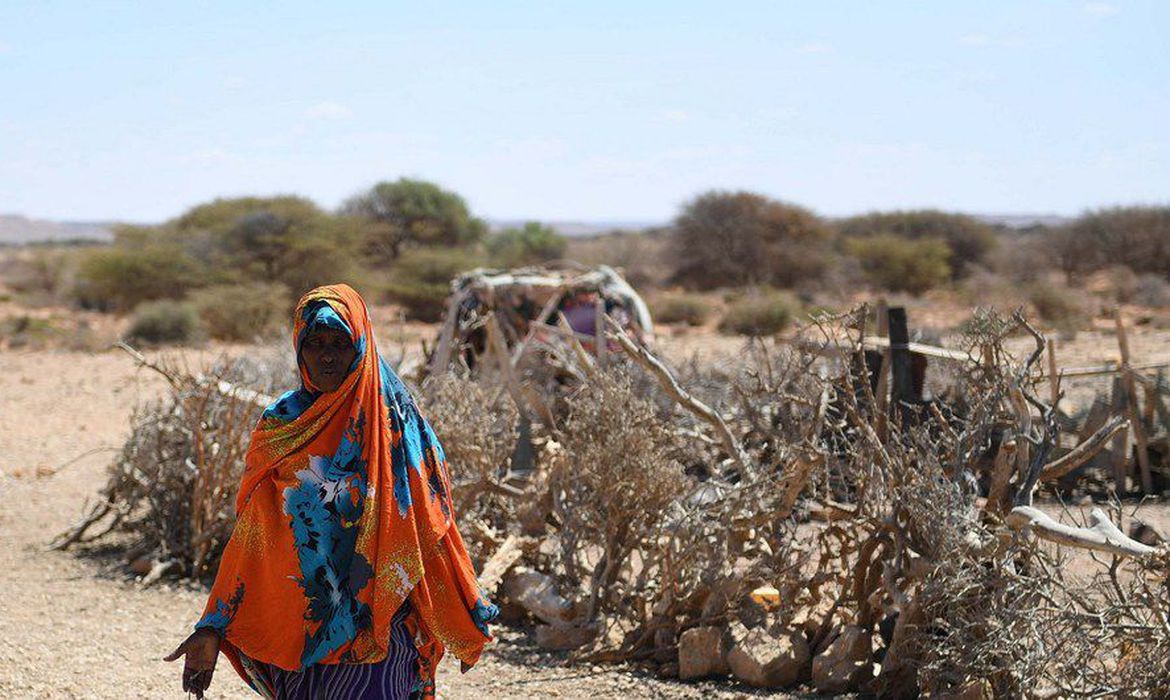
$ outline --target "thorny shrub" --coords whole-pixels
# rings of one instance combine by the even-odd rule
[[[596,622],[600,616],[617,616],[661,583],[652,576],[645,553],[658,548],[668,516],[684,488],[678,436],[660,418],[654,404],[638,395],[628,378],[617,373],[604,373],[569,399],[569,414],[563,430],[563,453],[558,463],[552,466],[553,513],[561,522],[559,564],[565,589],[579,593],[584,603],[584,622]]]

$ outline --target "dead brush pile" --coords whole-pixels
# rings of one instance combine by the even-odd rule
[[[81,520],[52,543],[59,550],[113,536],[124,550],[127,563],[146,585],[167,574],[201,578],[213,576],[235,521],[234,502],[251,431],[270,395],[286,382],[291,370],[270,359],[222,359],[197,372],[173,362],[151,363],[131,350],[141,364],[162,374],[172,387],[169,395],[135,408],[130,436],[109,468],[107,482]]]
[[[588,381],[568,391],[568,416],[539,430],[543,444],[535,474],[522,485],[528,515],[481,551],[497,550],[484,566],[493,584],[509,567],[497,594],[536,621],[535,639],[545,649],[570,649],[581,659],[636,661],[682,679],[727,675],[760,687],[811,685],[821,692],[870,692],[883,696],[1058,697],[1109,694],[1159,698],[1170,683],[1155,655],[1170,639],[1165,553],[1129,539],[1099,510],[1082,526],[1062,525],[1032,505],[1034,495],[1084,462],[1124,423],[1117,417],[1083,443],[1054,459],[1059,429],[1053,408],[1036,397],[1043,339],[1021,318],[982,317],[965,340],[972,361],[953,369],[935,401],[890,406],[881,385],[860,371],[862,313],[818,320],[794,348],[847,344],[841,359],[825,361],[822,353],[751,343],[738,367],[697,369],[682,377],[613,328],[611,338],[631,361],[602,369],[584,357],[578,368]],[[1019,332],[1035,334],[1037,352],[1014,359],[1002,347],[1006,337]],[[537,404],[513,386],[519,409],[538,415]],[[524,377],[485,373],[479,381],[523,383]]]
[[[1053,407],[1036,396],[1043,339],[1021,318],[982,317],[964,341],[972,361],[954,366],[933,402],[893,403],[886,381],[866,371],[861,341],[866,311],[816,320],[789,346],[750,342],[734,366],[688,365],[679,373],[611,325],[606,357],[594,357],[571,340],[536,363],[524,348],[509,354],[488,336],[488,354],[471,369],[431,375],[420,387],[420,401],[448,453],[462,531],[481,569],[480,582],[512,621],[531,625],[537,644],[587,661],[629,661],[682,680],[723,675],[760,687],[811,686],[821,692],[864,692],[886,697],[1170,697],[1166,650],[1170,650],[1170,553],[1132,540],[1120,531],[1121,512],[1066,513],[1057,519],[1033,505],[1033,496],[1087,461],[1125,422],[1117,416],[1081,444],[1055,457],[1060,427]],[[210,571],[230,525],[230,471],[254,419],[221,386],[193,380],[183,382],[169,400],[143,415],[170,429],[134,434],[99,504],[114,527],[139,533],[141,550],[188,576]],[[1019,332],[1034,334],[1037,352],[1017,359],[1004,351],[1004,338]],[[147,470],[157,454],[168,467],[162,478]],[[197,505],[222,498],[210,514]],[[90,538],[87,525],[67,539]]]

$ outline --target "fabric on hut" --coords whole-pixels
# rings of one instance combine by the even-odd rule
[[[366,306],[359,294],[346,285],[320,287],[303,296],[296,308],[293,339],[298,358],[302,340],[317,326],[333,327],[348,334],[358,354],[339,389],[324,394],[313,386],[304,364],[299,362],[302,387],[283,395],[264,412],[253,432],[236,504],[237,523],[224,552],[205,611],[196,628],[215,628],[223,638],[221,649],[244,679],[252,683],[243,658],[300,673],[318,664],[375,663],[387,658],[392,618],[406,600],[410,611],[403,621],[415,643],[420,683],[433,688],[434,668],[447,649],[466,666],[474,665],[490,635],[486,624],[498,614],[480,590],[463,541],[453,519],[449,474],[442,446],[399,378],[378,353]]]

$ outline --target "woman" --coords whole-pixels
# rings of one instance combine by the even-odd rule
[[[449,475],[442,447],[401,381],[378,354],[365,302],[347,284],[315,288],[298,302],[293,337],[302,387],[287,393],[266,409],[252,434],[236,504],[237,523],[224,552],[206,608],[193,633],[166,660],[184,657],[183,688],[201,698],[221,651],[253,689],[267,698],[400,698],[433,696],[435,667],[448,648],[468,670],[491,638],[486,625],[498,613],[478,588],[473,569],[453,517]]]

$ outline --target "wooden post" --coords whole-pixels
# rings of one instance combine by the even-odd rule
[[[1128,453],[1129,437],[1132,427],[1131,420],[1125,429],[1119,431],[1114,438],[1110,448],[1112,453],[1111,464],[1115,485],[1115,490],[1118,497],[1124,497],[1129,492],[1127,483],[1129,459]],[[1117,415],[1125,412],[1129,401],[1124,383],[1120,375],[1115,375],[1112,381],[1111,396],[1109,408],[1109,415]]]
[[[893,307],[888,310],[888,328],[890,343],[892,392],[891,403],[896,413],[900,418],[906,415],[905,403],[915,400],[911,354],[909,348],[909,336],[906,312],[904,307]]]
[[[888,345],[882,352],[882,357],[879,369],[877,386],[874,392],[876,404],[875,410],[876,426],[876,432],[880,440],[885,442],[888,434],[889,378],[891,359],[891,353]],[[889,339],[889,309],[886,301],[882,299],[877,304],[877,320],[876,329],[878,337]]]
[[[513,352],[510,362],[513,369],[517,366],[523,354],[533,338],[544,326],[561,301],[564,292],[562,287],[554,291],[535,320],[529,324],[529,330],[524,339],[518,343]]]
[[[524,397],[519,388],[519,383],[514,376],[498,319],[494,311],[486,318],[485,327],[487,335],[487,344],[489,351],[495,356],[501,379],[521,415],[527,418],[527,410]]]
[[[1116,330],[1121,358],[1121,373],[1127,395],[1131,425],[1137,449],[1137,463],[1139,467],[1143,493],[1149,495],[1153,491],[1146,434],[1137,394],[1133,371],[1131,367],[1127,333],[1120,308],[1115,311]]]
[[[427,373],[433,376],[446,371],[449,360],[457,324],[458,310],[464,300],[468,294],[468,290],[461,290],[451,297],[447,309],[447,314],[441,330],[437,348],[432,356]]]
[[[1057,370],[1057,366],[1055,350],[1055,341],[1050,336],[1046,341],[1048,372],[1048,381],[1050,392],[1050,398],[1051,406],[1055,407],[1058,403],[1060,396],[1059,376]]]

